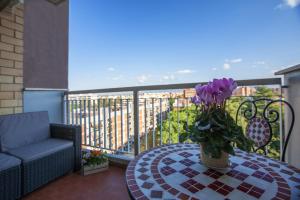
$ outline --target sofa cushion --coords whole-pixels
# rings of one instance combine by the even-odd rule
[[[0,153],[0,171],[1,171],[14,167],[19,166],[21,164],[21,160],[15,157],[2,153]]]
[[[43,111],[41,112],[36,112],[16,114],[3,116],[0,116],[0,140],[1,144],[0,146],[2,151],[8,151],[9,149],[13,149],[17,148],[34,143],[44,140],[50,137],[50,127],[49,123],[48,112]]]
[[[25,162],[29,162],[37,159],[45,157],[49,155],[73,146],[73,142],[68,140],[50,138],[43,141],[36,143],[24,146],[16,149],[12,149],[8,151],[9,153],[10,154],[15,156],[21,159]]]

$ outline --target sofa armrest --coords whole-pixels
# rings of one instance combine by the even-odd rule
[[[74,144],[75,152],[75,161],[74,170],[77,171],[81,169],[81,161],[82,163],[81,154],[82,156],[81,149],[81,126],[75,125],[54,124],[53,124],[50,124],[50,129],[51,137],[54,138],[64,139],[68,140],[72,140]]]

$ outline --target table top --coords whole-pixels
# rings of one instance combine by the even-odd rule
[[[174,144],[155,148],[140,154],[128,165],[126,173],[126,179],[129,192],[133,199],[212,199],[216,200],[221,199],[246,199],[279,199],[300,199],[300,170],[294,167],[278,161],[253,153],[247,153],[237,149],[235,150],[236,156],[230,156],[231,167],[223,170],[218,170],[210,169],[204,166],[199,159],[200,150],[199,145],[193,144]]]

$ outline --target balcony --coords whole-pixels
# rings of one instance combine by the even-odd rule
[[[73,127],[80,127],[81,145],[82,149],[99,150],[107,152],[110,164],[108,171],[83,176],[79,171],[65,174],[26,194],[23,198],[27,200],[42,199],[129,199],[134,197],[129,195],[130,188],[136,189],[136,185],[131,185],[126,181],[132,181],[132,174],[126,176],[126,169],[131,161],[128,172],[150,170],[143,167],[133,170],[134,159],[140,158],[153,149],[168,145],[192,145],[190,141],[183,139],[183,135],[189,132],[195,121],[195,108],[190,99],[195,93],[194,86],[200,82],[172,84],[70,91],[68,84],[68,12],[69,6],[67,0],[41,0],[37,1],[5,0],[0,6],[0,115],[45,111],[49,113],[50,123],[58,123]],[[245,111],[254,110],[264,111],[261,107],[268,105],[269,100],[287,100],[295,110],[296,121],[286,153],[283,152],[284,144],[288,134],[288,128],[291,122],[291,114],[286,106],[277,102],[272,108],[265,110],[266,114],[277,119],[272,125],[274,138],[266,149],[271,161],[270,166],[275,167],[279,165],[279,159],[286,155],[286,163],[281,163],[285,168],[280,171],[294,183],[295,193],[300,191],[298,174],[300,166],[299,147],[300,136],[299,132],[300,126],[298,122],[300,110],[299,91],[300,84],[299,77],[300,66],[296,65],[276,73],[277,78],[269,78],[242,80],[237,80],[238,88],[228,101],[226,109],[235,120],[240,104],[247,100],[268,99],[257,108],[253,105],[242,107],[239,114],[245,115]],[[251,175],[239,173],[233,170],[226,174],[236,179],[241,179],[252,176],[279,185],[284,194],[288,195],[290,191],[286,191],[284,180],[271,171],[271,167],[267,167],[260,163],[261,171],[251,171],[259,166],[253,166],[246,162],[240,164],[250,168]],[[192,193],[202,190],[204,186],[194,183],[192,179],[179,184]],[[248,188],[244,185],[240,186],[235,187],[258,196],[263,192],[259,188],[252,186]],[[230,192],[232,185],[223,192],[224,185],[210,183],[207,187],[214,188],[224,194]],[[224,175],[216,172],[206,171],[207,179]],[[149,196],[154,197],[161,197],[161,191],[153,190]],[[195,161],[190,161],[186,156],[182,162],[182,166],[187,166]],[[253,154],[244,155],[239,152],[240,158],[252,160]],[[193,175],[194,169],[187,169],[191,171],[180,170],[189,177]],[[171,168],[165,167],[163,171],[167,176],[173,173]],[[245,121],[238,121],[245,132],[246,126]],[[152,184],[145,181],[144,187],[152,188]],[[183,193],[176,196],[179,200],[187,196]],[[275,176],[274,180],[265,174],[269,172]],[[258,155],[257,160],[265,160],[264,156]],[[162,186],[169,190],[170,183]],[[140,180],[148,179],[148,176],[141,176]],[[232,169],[238,164],[233,162]],[[5,153],[2,149],[1,143],[0,153]],[[176,162],[170,159],[164,162]]]
[[[112,165],[108,171],[84,177],[78,174],[67,175],[34,192],[26,197],[26,199],[37,199],[45,197],[52,199],[62,198],[71,199],[79,199],[83,198],[94,199],[100,196],[104,196],[110,199],[130,199],[127,190],[125,179],[125,170],[128,162],[141,153],[152,148],[167,144],[178,143],[182,142],[180,138],[181,131],[187,131],[192,120],[189,116],[193,108],[190,98],[194,93],[193,87],[195,83],[188,84],[164,85],[124,88],[102,89],[78,91],[69,91],[64,93],[63,110],[63,117],[64,123],[72,125],[80,125],[82,129],[82,147],[88,149],[99,149],[108,152]],[[281,83],[281,79],[277,78],[273,79],[238,80],[239,88],[229,102],[228,109],[231,109],[232,114],[237,113],[237,107],[230,107],[231,103],[239,104],[248,99],[263,98],[276,99],[280,99],[284,98],[285,90]],[[279,142],[281,144],[276,148],[268,148],[272,154],[273,158],[279,159],[281,155],[284,127],[285,116],[283,114],[283,107],[279,106],[277,108],[280,115],[278,121],[275,125],[278,132],[274,133],[279,139],[272,144]],[[272,91],[272,95],[264,96],[258,92],[259,88],[270,88],[267,90]]]

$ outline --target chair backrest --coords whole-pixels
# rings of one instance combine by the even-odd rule
[[[272,125],[280,120],[281,113],[281,109],[277,110],[274,109],[275,104],[280,106],[284,105],[290,110],[291,114],[291,122],[287,128],[288,131],[286,137],[283,138],[283,143],[281,156],[280,160],[284,162],[285,160],[285,155],[290,136],[293,129],[295,120],[295,116],[294,111],[291,105],[285,100],[279,99],[274,100],[266,98],[260,98],[258,99],[250,99],[242,102],[238,108],[236,115],[236,120],[237,124],[240,118],[238,117],[241,116],[245,119],[247,124],[245,131],[246,136],[253,141],[254,145],[254,151],[262,150],[266,156],[267,155],[266,146],[271,142],[273,134]]]
[[[7,151],[10,149],[14,149],[22,146],[27,145],[41,141],[46,139],[50,137],[50,127],[49,123],[48,112],[44,111],[36,112],[16,114],[0,116],[0,145],[1,151]]]

